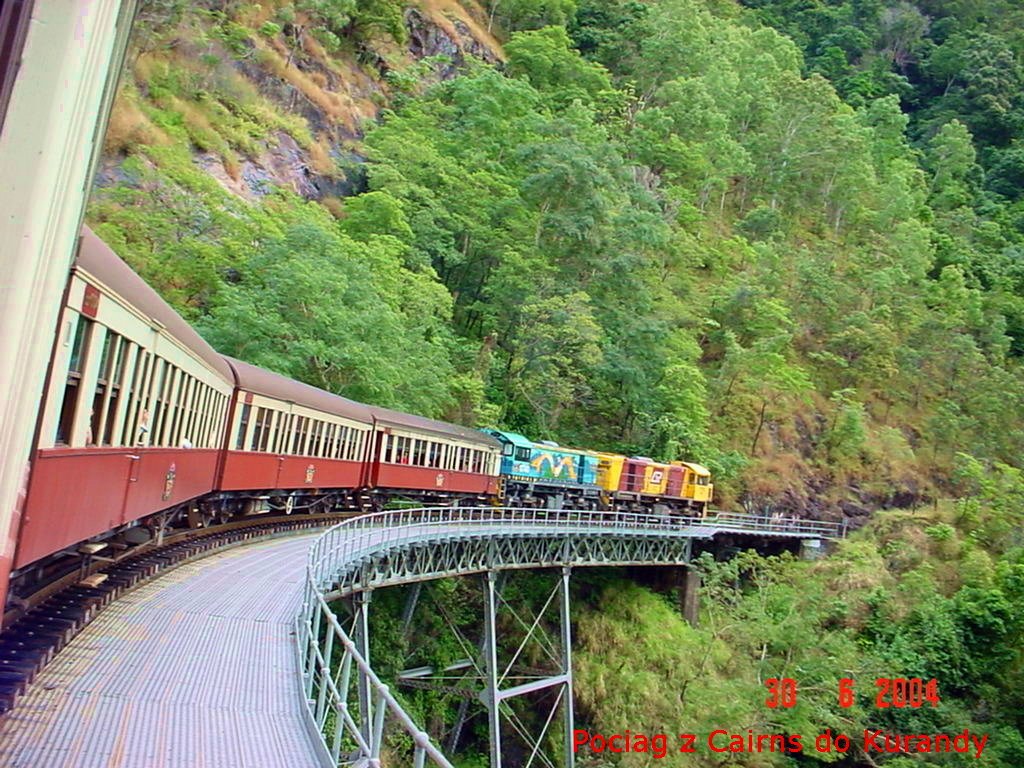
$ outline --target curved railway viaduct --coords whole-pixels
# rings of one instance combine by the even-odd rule
[[[503,765],[503,734],[533,745],[506,764],[573,766],[571,743],[551,738],[559,722],[570,736],[573,722],[569,582],[573,568],[637,565],[685,567],[699,546],[738,546],[772,550],[785,542],[816,546],[843,533],[836,525],[803,521],[778,522],[726,514],[706,520],[552,510],[437,508],[364,516],[336,525],[314,540],[307,535],[239,547],[184,565],[139,587],[108,607],[48,666],[0,727],[0,764],[17,767],[134,768],[213,766],[220,768],[302,768],[306,766],[380,766],[385,732],[406,731],[411,748],[404,761],[449,767],[452,744],[435,744],[371,668],[368,613],[373,589],[409,584],[405,623],[411,622],[421,584],[440,577],[483,574],[483,633],[465,648],[467,658],[445,670],[410,669],[390,683],[421,687],[458,676],[487,712],[492,768]],[[516,611],[502,599],[502,579],[513,570],[541,568],[556,576],[546,606],[562,636],[547,647],[550,668],[518,677],[510,671],[527,641],[535,637],[543,616],[505,618],[504,627],[519,621],[525,638],[513,654],[498,629],[498,611]],[[509,703],[523,694],[552,701],[542,731],[530,734]],[[334,610],[348,604],[351,616],[343,620]],[[403,757],[392,753],[392,764],[404,764]]]
[[[512,730],[526,743],[525,764],[573,766],[572,670],[569,579],[573,568],[592,566],[688,566],[696,542],[742,545],[764,550],[780,540],[800,541],[805,547],[818,548],[824,539],[840,537],[845,532],[835,524],[806,521],[776,521],[725,513],[709,519],[678,517],[663,518],[565,510],[479,509],[452,508],[416,510],[365,516],[337,525],[318,538],[310,550],[303,607],[295,625],[308,719],[324,766],[380,765],[386,721],[392,720],[411,736],[413,765],[419,768],[427,763],[453,768],[446,754],[408,714],[370,665],[369,597],[374,589],[452,576],[484,574],[483,633],[475,647],[461,638],[468,657],[445,670],[407,669],[399,677],[406,684],[453,680],[451,673],[462,672],[461,683],[480,686],[477,692],[488,716],[491,768],[501,768],[503,733]],[[556,604],[561,640],[549,655],[555,669],[516,678],[510,674],[518,656],[542,621],[539,614],[530,621],[515,617],[527,632],[511,659],[500,658],[496,618],[501,607],[500,578],[505,571],[528,568],[557,569],[560,576],[544,608]],[[540,732],[533,735],[507,704],[515,697],[547,691],[555,698]],[[562,755],[548,756],[542,748],[558,709],[563,721]],[[351,622],[347,631],[330,604],[343,598],[349,599]],[[420,590],[411,590],[403,621],[411,620]],[[687,579],[687,593],[695,594],[695,580]]]

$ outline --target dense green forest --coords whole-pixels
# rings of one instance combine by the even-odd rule
[[[311,0],[295,3],[143,2],[130,64],[107,138],[107,160],[88,220],[221,349],[348,396],[477,425],[497,424],[543,438],[664,458],[693,457],[713,466],[723,504],[832,516],[955,494],[954,471],[966,457],[1015,465],[1024,439],[1022,213],[1018,187],[1022,38],[1004,4],[760,2],[748,9],[732,2],[587,0],[579,5],[518,0],[488,9],[433,4],[406,12],[394,4]],[[458,24],[460,45],[408,52],[419,25]],[[276,184],[253,159],[287,150],[300,182]]]
[[[817,565],[749,559],[707,566],[708,619],[699,631],[658,619],[658,597],[613,585],[598,611],[582,613],[584,716],[609,729],[628,716],[657,728],[670,711],[703,713],[704,723],[753,724],[765,669],[799,666],[801,677],[821,682],[841,666],[866,679],[880,670],[941,679],[952,707],[892,727],[988,729],[994,746],[977,765],[1024,765],[1021,638],[1024,402],[1024,12],[1014,0],[507,0],[262,0],[143,0],[87,221],[220,350],[357,399],[478,426],[497,425],[563,443],[707,463],[722,506],[862,522],[887,507],[835,557]],[[612,696],[610,653],[626,654],[674,683],[635,700]],[[842,715],[815,698],[778,727],[854,727],[878,716],[864,709]],[[930,764],[900,757],[878,762],[894,768]],[[748,755],[729,765],[785,765]],[[606,635],[620,639],[609,649],[586,640]]]

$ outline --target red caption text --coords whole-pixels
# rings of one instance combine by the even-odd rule
[[[980,758],[988,741],[988,734],[974,734],[968,728],[959,733],[917,734],[902,734],[881,730],[866,729],[855,737],[828,729],[808,739],[799,734],[760,734],[749,729],[744,733],[734,733],[727,729],[716,729],[706,734],[688,733],[670,734],[664,733],[646,734],[626,730],[620,733],[606,734],[577,729],[573,731],[573,752],[587,751],[594,754],[609,753],[646,753],[659,760],[672,753],[694,753],[703,748],[713,753],[749,753],[776,752],[793,754],[808,751],[845,754],[856,747],[866,754],[933,753],[958,753]],[[870,693],[875,707],[881,709],[936,707],[940,701],[937,681],[918,678],[877,678]],[[799,683],[790,678],[773,678],[766,681],[768,696],[764,704],[770,708],[791,708],[797,704]],[[846,709],[855,703],[856,685],[854,679],[842,678],[837,687],[838,704]]]

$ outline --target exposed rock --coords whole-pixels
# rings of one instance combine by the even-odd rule
[[[219,153],[193,148],[193,161],[232,194],[254,202],[277,188],[286,188],[307,199],[348,196],[365,190],[364,158],[346,147],[362,139],[362,122],[374,119],[380,107],[388,102],[388,87],[382,77],[390,64],[367,48],[354,61],[349,53],[330,60],[309,36],[297,50],[286,49],[280,41],[243,40],[244,51],[230,50],[215,39],[204,38],[201,47],[183,39],[177,43],[186,56],[206,56],[217,62],[209,76],[228,76],[233,71],[251,83],[277,109],[297,115],[307,122],[310,134],[320,142],[319,155],[325,149],[339,164],[339,170],[323,173],[316,171],[324,165],[313,162],[309,152],[285,131],[277,131],[260,139],[257,150],[226,164]],[[471,56],[490,63],[500,61],[494,50],[473,35],[472,22],[448,16],[464,10],[428,13],[410,8],[404,19],[409,32],[406,61],[441,55],[449,60],[436,66],[435,75],[442,80],[455,77]],[[98,187],[134,182],[122,167],[125,157],[104,157],[95,179]],[[289,70],[283,70],[277,56],[286,57]],[[479,35],[489,38],[481,29]]]
[[[124,153],[119,153],[113,156],[103,155],[98,164],[93,182],[94,186],[99,187],[115,186],[121,184],[134,185],[135,179],[123,170],[123,164],[127,157]]]
[[[409,34],[409,52],[418,59],[444,55],[451,62],[446,65],[439,65],[435,70],[438,77],[445,80],[454,77],[465,64],[467,55],[491,63],[496,63],[498,59],[494,52],[475,38],[472,32],[464,22],[457,19],[451,22],[453,34],[440,26],[427,19],[416,9],[406,10],[405,21]]]

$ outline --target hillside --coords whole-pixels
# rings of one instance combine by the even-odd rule
[[[354,398],[475,425],[497,425],[558,442],[710,464],[721,506],[847,521],[860,531],[817,564],[743,554],[723,563],[704,558],[701,625],[686,626],[662,596],[607,574],[573,576],[577,723],[598,730],[729,730],[814,735],[826,729],[988,733],[984,756],[781,754],[677,755],[656,763],[634,754],[580,765],[787,766],[823,763],[891,768],[1024,765],[1022,680],[1024,636],[1024,376],[1024,75],[1020,9],[1010,0],[494,0],[484,7],[470,0],[202,0],[144,0],[88,221],[222,351]],[[386,677],[410,662],[397,623],[402,603],[387,591],[374,598],[374,664]],[[885,676],[936,678],[942,707],[878,710],[870,683]],[[461,701],[440,691],[401,690],[407,705],[436,737],[453,722]],[[765,709],[765,679],[788,674],[801,681],[799,706]],[[437,666],[465,653],[427,621],[416,642]],[[472,584],[439,583],[455,614],[470,611]],[[482,765],[485,739],[467,728],[462,765]],[[840,677],[856,678],[859,694],[847,709],[834,698]],[[527,576],[513,598],[525,606],[538,599]]]
[[[1020,207],[1014,183],[1021,40],[995,8],[969,13],[950,3],[816,5],[821,18],[779,2],[712,0],[513,2],[486,7],[431,0],[407,7],[384,0],[271,2],[151,0],[144,2],[88,218],[98,231],[222,350],[352,397],[474,424],[500,424],[538,437],[665,458],[692,457],[712,465],[724,505],[861,521],[878,506],[910,506],[964,491],[956,478],[968,462],[1017,466],[1024,441],[1020,357],[1024,350]],[[896,13],[928,20],[929,33],[906,49],[894,42]],[[866,36],[843,70],[826,66],[853,28]],[[978,62],[980,34],[1001,39],[999,62]],[[950,88],[936,96],[937,58],[947,64]],[[985,108],[1002,115],[1001,133],[983,130]],[[995,66],[1006,81],[978,90]],[[949,46],[961,52],[960,65],[938,54]]]

